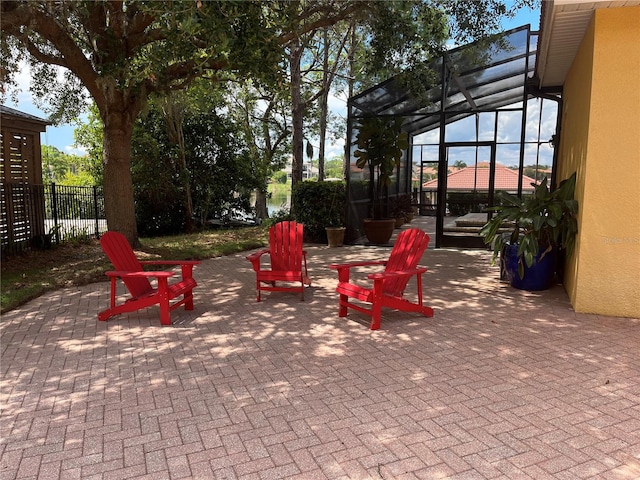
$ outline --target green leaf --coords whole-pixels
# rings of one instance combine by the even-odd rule
[[[533,218],[533,224],[534,230],[539,231],[541,230],[545,222],[545,217],[539,216]]]

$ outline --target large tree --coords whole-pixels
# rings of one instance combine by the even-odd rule
[[[283,89],[260,89],[249,80],[238,88],[230,92],[231,113],[238,127],[238,135],[249,149],[252,166],[252,170],[256,184],[255,193],[255,215],[257,219],[263,220],[269,217],[267,205],[268,187],[269,180],[274,172],[284,167],[291,144],[290,139],[291,134],[289,113],[287,109],[288,103],[288,93]]]
[[[268,81],[280,78],[277,74],[281,53],[279,43],[286,40],[286,34],[273,23],[280,18],[277,4],[267,10],[261,1],[235,1],[213,2],[191,1],[2,1],[0,20],[2,31],[2,79],[4,84],[10,86],[21,61],[30,61],[33,74],[32,91],[41,96],[49,94],[48,103],[59,110],[51,116],[67,119],[76,115],[79,108],[69,100],[79,97],[83,86],[94,100],[104,127],[103,151],[105,208],[109,229],[123,232],[133,245],[137,240],[131,171],[131,143],[133,123],[152,93],[183,89],[198,77],[205,76],[214,81],[222,81],[230,71]],[[63,89],[52,81],[52,66],[64,67],[70,74]]]

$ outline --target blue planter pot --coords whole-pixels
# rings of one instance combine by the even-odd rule
[[[504,269],[506,274],[507,279],[512,287],[519,289],[531,291],[538,291],[550,288],[554,281],[556,261],[555,260],[555,251],[548,252],[540,261],[542,252],[539,253],[531,267],[524,266],[524,275],[521,279],[518,272],[518,255],[517,257],[518,244],[506,246],[503,252]]]

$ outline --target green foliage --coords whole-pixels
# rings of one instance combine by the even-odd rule
[[[136,221],[139,233],[145,236],[175,234],[183,231],[185,224],[182,184],[179,180],[179,172],[174,164],[175,159],[173,147],[168,137],[160,109],[154,105],[135,123],[132,145],[132,175],[134,190]]]
[[[491,208],[497,213],[482,229],[480,233],[486,244],[491,244],[494,252],[492,262],[498,257],[504,244],[518,244],[519,272],[521,279],[524,274],[524,264],[531,267],[540,250],[544,255],[555,248],[564,249],[568,258],[573,253],[577,231],[577,222],[578,204],[574,198],[576,172],[572,176],[562,181],[557,189],[552,192],[549,191],[546,178],[536,187],[534,194],[521,198],[503,191],[498,194],[502,204]],[[511,231],[506,234],[501,231],[506,227]]]
[[[273,181],[279,184],[286,184],[288,180],[287,172],[283,171],[277,171],[271,177]]]
[[[362,43],[356,53],[358,61],[357,80],[364,88],[395,76],[397,81],[408,89],[417,98],[425,98],[426,91],[437,81],[439,72],[432,71],[425,59],[437,57],[446,49],[446,42],[452,38],[457,44],[467,43],[471,40],[477,40],[501,30],[500,24],[503,18],[513,16],[516,9],[525,6],[531,7],[536,0],[518,0],[508,8],[505,1],[495,0],[477,0],[471,1],[446,0],[439,2],[421,1],[409,2],[373,1],[368,6],[368,16],[366,21],[362,23]]]
[[[75,145],[84,148],[87,152],[87,165],[89,170],[97,185],[103,185],[103,141],[104,139],[103,126],[96,104],[92,102],[87,115],[87,123],[78,122],[77,126],[74,130],[74,135]]]
[[[290,108],[288,106],[289,91],[286,85],[262,87],[248,79],[239,86],[230,90],[226,96],[230,110],[229,115],[237,127],[237,138],[246,145],[251,163],[251,170],[255,180],[256,196],[255,215],[258,220],[262,220],[268,217],[268,210],[266,202],[268,185],[271,179],[276,178],[279,184],[287,184],[287,175],[283,172],[278,173],[284,166],[291,152],[291,133],[289,125]]]
[[[531,165],[523,167],[523,174],[537,181],[542,181],[544,177],[548,176],[550,171],[551,171],[551,167],[546,165]]]
[[[194,216],[201,223],[222,215],[229,207],[249,210],[249,196],[256,183],[251,166],[251,159],[246,148],[237,137],[235,125],[227,118],[216,114],[216,98],[198,97],[199,106],[190,106],[182,125],[186,159]],[[132,165],[137,224],[141,235],[153,235],[183,232],[185,224],[184,190],[185,182],[181,181],[182,168],[178,157],[180,153],[168,135],[162,111],[161,103],[151,102],[148,111],[139,120],[134,131]]]
[[[96,103],[104,128],[104,176],[105,210],[110,227],[122,231],[133,245],[139,241],[135,215],[130,140],[136,119],[151,95],[186,89],[198,78],[206,77],[212,85],[246,77],[258,83],[275,85],[283,83],[282,61],[285,56],[280,37],[289,28],[286,2],[266,5],[260,0],[166,2],[133,0],[124,2],[92,1],[34,1],[3,2],[0,18],[3,86],[12,86],[24,60],[31,66],[31,92],[48,106],[45,110],[54,121],[75,120],[85,103],[87,90]],[[56,81],[58,67],[64,67],[63,86]]]
[[[331,227],[344,226],[346,211],[346,182],[338,181],[321,182],[311,181],[304,181],[295,185],[292,190],[292,200],[296,206],[295,213],[296,221],[304,224],[305,234],[309,241],[318,242],[326,242],[326,237],[325,227]]]
[[[44,1],[22,2],[9,2],[3,7],[2,24],[3,75],[10,86],[15,85],[14,76],[20,69],[19,61],[28,61],[31,68],[31,91],[48,106],[47,111],[55,121],[73,121],[85,107],[85,85],[101,107],[106,106],[108,85],[122,93],[135,95],[185,88],[194,78],[207,75],[218,81],[232,73],[251,76],[263,82],[276,83],[280,76],[280,64],[283,54],[276,31],[284,29],[286,18],[281,10],[265,7],[262,1],[146,2],[133,0],[127,2],[85,1],[48,2]],[[57,74],[56,64],[69,68],[60,78]],[[36,56],[28,53],[43,52]]]
[[[344,175],[343,158],[341,157],[335,157],[325,162],[325,179],[343,179]]]
[[[95,186],[95,180],[91,174],[87,171],[81,171],[79,172],[68,172],[58,183],[59,185],[72,186]]]
[[[89,231],[88,227],[81,227],[71,226],[64,230],[64,242],[73,245],[79,245],[84,243],[88,243],[92,241],[93,235]]]
[[[413,213],[412,199],[410,194],[400,194],[392,199],[391,212],[391,216],[394,218],[404,218],[406,219],[408,215]]]
[[[95,185],[95,180],[91,173],[88,157],[81,157],[77,155],[66,154],[52,146],[44,145],[41,147],[42,153],[42,163],[43,181],[50,183],[52,182],[61,185],[84,186],[91,186]]]

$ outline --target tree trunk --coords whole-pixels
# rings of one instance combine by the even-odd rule
[[[255,201],[255,205],[256,219],[260,221],[269,218],[269,215],[267,205],[267,191],[259,188],[255,190],[256,197]]]
[[[104,125],[103,159],[104,165],[104,192],[105,212],[108,229],[120,232],[125,235],[131,245],[135,247],[139,245],[134,205],[133,186],[131,172],[131,142],[134,117],[125,112],[114,112],[103,119]]]
[[[355,25],[351,25],[351,35],[347,54],[348,60],[348,78],[347,82],[348,88],[348,98],[352,98],[354,94],[354,90],[356,67],[355,53],[357,42],[357,38]],[[351,154],[351,138],[347,138],[345,144],[345,148],[343,162],[343,178],[348,179],[350,174]],[[347,135],[351,130],[347,127]]]
[[[329,72],[329,49],[328,28],[325,28],[323,34],[323,63],[322,86],[322,93],[320,97],[320,125],[319,123],[320,133],[319,158],[318,163],[318,181],[324,181],[325,150],[326,132],[327,128],[328,106],[329,84],[328,80]]]
[[[304,108],[301,98],[301,58],[304,50],[298,41],[292,41],[291,46],[290,59],[291,81],[292,122],[293,133],[292,136],[292,187],[302,180],[304,149],[304,134],[303,130]],[[295,208],[292,203],[292,210]]]

